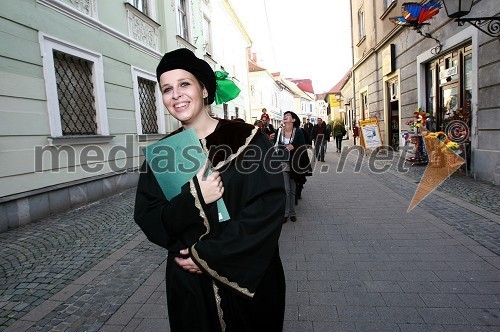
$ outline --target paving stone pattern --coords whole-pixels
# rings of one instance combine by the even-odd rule
[[[356,158],[336,154],[331,142],[324,163],[316,163],[315,175],[309,178],[297,209],[298,222],[284,224],[280,241],[280,250],[288,283],[284,332],[375,331],[500,331],[500,326],[499,189],[461,175],[453,176],[411,211],[407,210],[424,168],[409,168],[408,172],[400,172],[394,160],[377,162],[376,167],[390,165],[389,171],[378,173],[371,171],[369,162],[365,159],[356,173]],[[122,193],[74,211],[49,218],[0,235],[0,331],[169,331],[164,280],[165,251],[149,242],[133,221],[134,189]],[[339,162],[345,167],[337,173]]]
[[[439,186],[437,187],[439,191],[448,193],[454,196],[479,207],[494,214],[500,215],[500,187],[487,182],[474,180],[469,173],[462,169],[454,173]],[[404,173],[399,170],[398,164],[401,164],[401,154],[395,153],[394,157],[394,161],[391,166],[391,171],[408,176],[416,182],[419,182],[425,170],[426,166],[412,166],[406,163],[404,165]]]
[[[0,234],[0,327],[9,325],[52,296],[79,277],[93,266],[111,254],[129,240],[136,236],[140,231],[132,219],[134,189],[122,193],[78,209]]]
[[[458,204],[452,204],[446,199],[432,193],[417,206],[424,209],[448,224],[463,232],[496,254],[500,254],[500,239],[498,219],[497,221],[486,218]],[[500,187],[473,179],[463,173],[454,173],[439,186],[436,191],[444,192],[496,215],[500,216]],[[425,170],[425,166],[412,166],[405,163],[402,169],[400,155],[394,154],[389,162],[379,161],[376,169],[382,169],[383,165],[391,165],[390,171],[379,174],[371,172],[372,176],[395,192],[411,201]],[[363,168],[365,172],[369,172],[370,168],[368,159],[364,159]],[[354,160],[350,158],[351,168]]]
[[[165,258],[165,252],[147,241],[143,241],[139,246],[100,274],[94,279],[57,307],[27,331],[99,331],[110,318],[114,314],[121,308],[135,292],[154,272]],[[162,315],[166,316],[166,312],[163,305]],[[165,302],[167,298],[162,298]]]

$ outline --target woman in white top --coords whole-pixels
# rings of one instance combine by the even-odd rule
[[[286,203],[284,219],[283,223],[287,222],[289,217],[292,222],[297,221],[295,209],[296,183],[297,177],[302,175],[303,171],[303,163],[299,162],[304,155],[307,156],[307,152],[305,148],[305,141],[304,136],[300,128],[300,120],[294,112],[288,111],[284,113],[282,124],[275,137],[275,145],[281,148],[283,151],[285,161],[283,163],[283,173],[287,198]],[[304,149],[299,149],[300,147],[304,147]]]

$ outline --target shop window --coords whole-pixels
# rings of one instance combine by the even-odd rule
[[[472,55],[470,51],[470,45],[454,50],[435,60],[427,64],[426,75],[426,110],[430,115],[430,120],[427,128],[432,131],[445,131],[448,125],[454,121],[459,120],[463,122],[470,127],[470,101],[472,98]]]
[[[436,94],[435,92],[436,88],[436,68],[434,68],[432,64],[427,64],[426,79],[426,112],[429,113],[428,122],[428,129],[431,131],[437,131],[436,123],[437,117],[435,104],[436,100],[435,98]]]
[[[454,118],[454,113],[458,110],[459,106],[459,100],[458,102],[459,94],[459,89],[458,85],[452,84],[454,85],[448,85],[442,88],[442,109],[444,113],[443,121],[444,123],[444,127],[446,127],[446,124]]]
[[[464,101],[465,103],[469,103],[469,106],[472,98],[472,56],[473,55],[469,54],[465,56],[464,61]]]

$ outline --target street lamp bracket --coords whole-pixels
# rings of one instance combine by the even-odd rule
[[[492,37],[500,39],[500,17],[495,16],[489,17],[474,17],[466,18],[462,17],[469,14],[472,8],[473,4],[473,0],[442,0],[448,17],[455,19],[459,26],[463,26],[465,22],[469,23],[484,33]]]

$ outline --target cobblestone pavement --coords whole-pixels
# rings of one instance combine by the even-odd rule
[[[500,187],[483,181],[475,180],[463,169],[453,174],[437,188],[439,191],[451,194],[452,196],[463,200],[492,213],[500,215]],[[396,173],[405,175],[417,182],[421,179],[426,167],[427,166],[412,166],[408,164],[404,163],[405,169],[402,171],[398,170],[402,157],[400,154],[396,153],[394,157],[394,162],[391,167],[391,171]]]
[[[436,188],[437,189],[422,201],[418,205],[450,225],[455,227],[497,254],[500,254],[500,233],[491,232],[492,228],[498,230],[499,225],[489,213],[500,216],[500,187],[481,181],[474,180],[471,176],[466,176],[464,171],[460,172],[457,171]],[[375,161],[370,161],[368,157],[362,159],[363,172],[368,172],[379,181],[410,201],[412,198],[427,166],[413,166],[404,162],[404,155],[394,153],[387,156],[382,155]],[[348,153],[344,149],[347,171],[353,170],[359,161],[357,153]],[[383,170],[385,166],[391,166],[387,171],[378,173],[373,170]],[[472,209],[476,213],[471,213]]]
[[[425,167],[410,167],[407,172],[398,171],[396,159],[376,162],[376,167],[390,165],[390,171],[378,173],[370,171],[370,163],[365,158],[359,172],[355,173],[356,160],[353,156],[341,157],[334,153],[331,142],[325,163],[317,163],[315,175],[309,179],[298,207],[298,222],[284,224],[280,244],[287,280],[286,332],[316,331],[498,331],[500,327],[500,243],[500,189],[462,175],[454,175],[408,214],[406,210]],[[133,220],[134,189],[122,193],[70,212],[45,219],[0,235],[0,331],[168,331],[164,278],[165,251],[147,241]],[[345,163],[342,172],[337,172],[341,159]]]
[[[126,242],[137,236],[140,232],[132,218],[134,189],[122,193],[64,214],[0,234],[0,329],[11,324],[51,297],[122,246]]]

